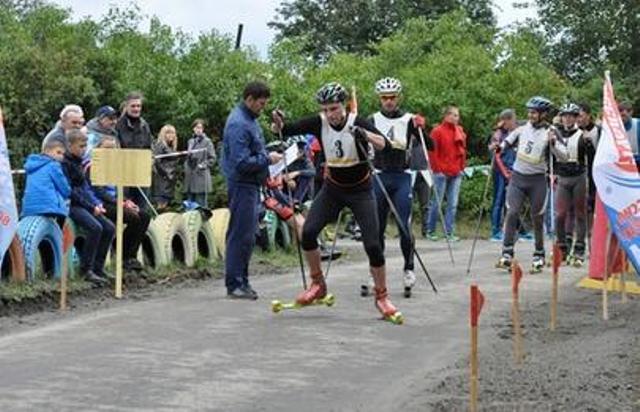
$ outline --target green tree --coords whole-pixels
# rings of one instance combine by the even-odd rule
[[[268,25],[278,31],[277,39],[290,38],[302,38],[304,43],[303,51],[317,61],[325,61],[335,52],[371,53],[374,49],[374,44],[393,33],[411,18],[422,17],[433,20],[448,12],[462,7],[473,21],[492,26],[496,23],[489,0],[360,0],[350,1],[328,0],[296,0],[291,2],[282,2],[273,21]]]
[[[601,77],[606,68],[616,68],[624,77],[635,76],[633,80],[637,83],[637,69],[640,65],[640,3],[636,0],[593,0],[587,1],[565,0],[536,0],[540,18],[548,40],[550,60],[559,72],[571,79],[580,82],[586,82],[594,76]]]

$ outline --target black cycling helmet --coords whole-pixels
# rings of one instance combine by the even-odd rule
[[[348,94],[346,90],[343,86],[336,82],[333,82],[326,84],[316,92],[316,99],[319,104],[340,103],[344,102],[348,99]]]
[[[580,110],[579,106],[573,103],[569,103],[562,105],[559,110],[559,115],[569,114],[574,115],[579,115]]]
[[[295,144],[299,147],[305,147],[307,143],[307,139],[306,135],[295,135],[286,139],[285,144],[287,148]]]
[[[552,110],[553,106],[552,102],[548,99],[544,97],[540,96],[535,96],[530,98],[526,105],[527,109],[534,110],[540,112],[548,112]]]

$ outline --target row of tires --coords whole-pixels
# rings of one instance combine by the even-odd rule
[[[151,221],[138,253],[138,259],[147,267],[156,268],[176,263],[189,267],[193,267],[198,259],[204,259],[211,262],[224,259],[226,235],[230,216],[228,208],[214,209],[208,219],[199,210],[182,213],[163,213]],[[62,230],[54,219],[42,216],[32,216],[21,219],[18,230],[3,260],[0,275],[0,281],[11,280],[18,282],[29,281],[40,278],[59,278],[63,270],[64,261],[71,277],[78,273],[79,258],[78,251],[84,246],[84,234],[68,218]],[[271,211],[267,211],[262,224],[264,236],[266,243],[262,245],[263,249],[271,249],[276,247],[289,248],[291,244],[291,236],[288,226]]]

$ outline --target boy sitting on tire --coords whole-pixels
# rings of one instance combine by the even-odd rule
[[[22,202],[22,210],[21,217],[41,215],[54,218],[62,229],[65,220],[69,212],[69,200],[71,189],[66,177],[63,172],[61,163],[65,153],[65,148],[63,142],[51,140],[44,145],[42,154],[32,154],[28,156],[24,166],[26,173],[26,186]]]
[[[84,230],[86,238],[80,254],[80,273],[88,281],[97,286],[108,282],[108,276],[104,270],[104,266],[107,253],[111,245],[115,232],[115,227],[105,216],[106,211],[101,201],[98,200],[91,190],[90,184],[84,173],[82,162],[87,146],[87,135],[79,129],[74,129],[67,132],[66,136],[70,150],[64,155],[63,168],[71,187],[71,202],[69,215],[75,224]]]

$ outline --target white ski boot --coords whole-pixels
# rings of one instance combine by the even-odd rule
[[[410,298],[412,293],[412,289],[416,282],[416,277],[413,271],[414,270],[405,270],[404,273],[403,277],[404,289],[404,297],[406,298]]]
[[[509,270],[511,268],[513,257],[505,252],[499,259],[495,266],[497,268]]]
[[[544,256],[534,256],[531,265],[530,274],[534,274],[542,272],[543,269],[545,265],[545,260]]]

